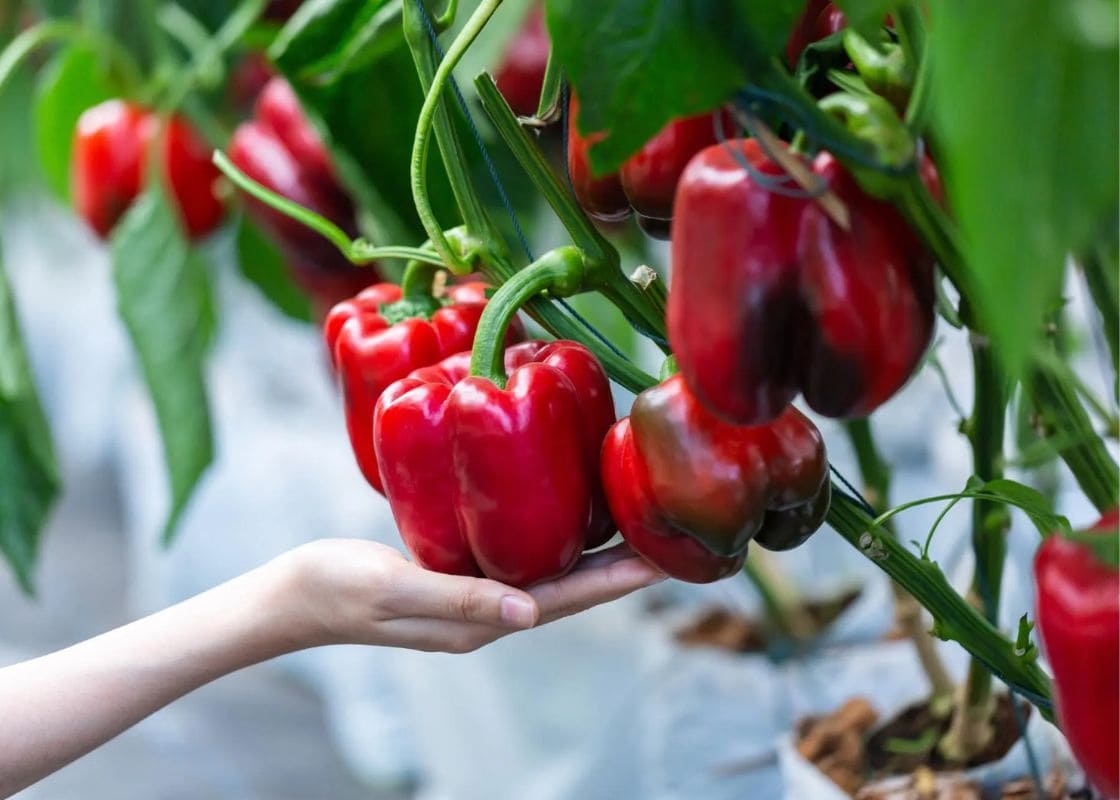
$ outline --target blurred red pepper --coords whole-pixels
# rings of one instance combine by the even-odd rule
[[[786,53],[787,62],[791,67],[796,66],[801,55],[807,46],[845,28],[847,24],[844,13],[828,0],[809,0],[793,29],[787,42]]]
[[[515,113],[521,116],[532,116],[537,112],[550,50],[550,42],[544,19],[543,6],[537,5],[530,10],[521,27],[510,42],[503,60],[496,73],[495,80],[499,90]]]
[[[1053,673],[1059,722],[1072,750],[1094,786],[1111,799],[1120,796],[1120,628],[1120,570],[1101,561],[1090,546],[1054,534],[1044,541],[1035,555],[1036,611],[1038,630]],[[1114,509],[1105,514],[1089,531],[1111,535],[1111,548],[1115,548],[1120,511]]]
[[[634,211],[643,230],[655,238],[668,239],[677,184],[688,162],[700,151],[718,141],[714,125],[719,124],[729,137],[734,136],[736,129],[731,115],[723,111],[675,119],[668,123],[620,168],[619,172],[597,177],[592,176],[588,149],[604,135],[597,133],[584,137],[578,131],[578,104],[573,94],[569,107],[568,130],[568,169],[575,195],[586,213],[594,218],[608,222],[622,220]]]
[[[101,238],[106,238],[144,188],[147,161],[154,136],[161,135],[160,161],[173,200],[187,235],[194,240],[205,236],[219,225],[224,214],[224,207],[214,190],[220,174],[211,162],[212,150],[183,119],[172,115],[162,133],[159,118],[148,109],[120,100],[110,100],[86,110],[79,118],[74,137],[72,171],[72,190],[77,211]]]
[[[373,411],[379,397],[388,386],[419,368],[433,364],[448,356],[471,348],[479,319],[486,304],[485,283],[469,283],[450,287],[444,300],[422,304],[402,298],[401,288],[395,284],[381,283],[367,288],[354,297],[337,304],[327,315],[323,327],[325,341],[343,393],[348,433],[358,466],[371,486],[380,492],[384,492],[373,445]],[[508,341],[518,341],[524,333],[516,323],[509,328]]]
[[[302,111],[296,96],[286,81],[277,77],[267,83],[256,104],[256,118],[237,127],[229,145],[229,156],[236,166],[250,177],[270,190],[315,212],[335,223],[353,239],[358,233],[356,211],[352,201],[337,179],[330,157],[322,141]],[[321,303],[328,306],[355,290],[377,279],[377,269],[352,265],[335,246],[320,234],[245,194],[246,209],[250,216],[276,240],[297,281]]]
[[[785,174],[753,138],[710,147],[694,157],[682,177],[677,191],[672,248],[673,275],[668,316],[670,340],[681,371],[698,398],[714,412],[737,424],[761,424],[778,417],[800,390],[813,410],[830,417],[865,416],[890,398],[908,379],[930,342],[934,319],[934,273],[931,255],[891,204],[868,196],[829,153],[820,153],[811,168],[849,210],[850,230],[841,230],[814,199],[776,192],[755,175],[781,179]],[[938,195],[937,176],[928,159],[922,172],[927,183]]]
[[[827,458],[822,437],[811,421],[791,406],[769,425],[751,427],[730,425],[714,416],[692,395],[680,374],[638,395],[629,418],[619,421],[609,432],[602,450],[603,480],[612,514],[629,546],[668,575],[691,582],[709,582],[731,575],[742,567],[751,540],[772,551],[800,546],[823,522],[831,501]]]
[[[455,574],[484,575],[511,585],[526,586],[565,574],[592,540],[601,539],[604,519],[596,509],[598,471],[592,468],[604,434],[614,418],[606,375],[592,353],[576,342],[560,341],[551,343],[529,342],[505,350],[505,367],[510,376],[504,390],[485,378],[468,376],[470,355],[464,352],[391,385],[382,395],[375,412],[374,439],[384,487],[405,543],[419,563],[429,569]]]

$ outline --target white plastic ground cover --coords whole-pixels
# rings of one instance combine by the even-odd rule
[[[1015,743],[1004,757],[994,762],[964,771],[963,776],[980,784],[983,791],[990,793],[1006,782],[1032,776],[1031,752],[1037,772],[1044,778],[1054,765],[1060,763],[1064,766],[1069,762],[1068,749],[1060,732],[1036,712],[1032,712],[1026,724],[1025,736]],[[810,762],[797,752],[793,732],[787,732],[778,739],[777,749],[784,789],[784,800],[848,800],[849,796],[833,783]],[[912,702],[916,702],[923,696],[916,694],[881,713],[880,720],[886,720]],[[876,704],[877,708],[889,708],[884,705]]]
[[[387,503],[367,486],[353,462],[345,432],[340,401],[330,381],[320,335],[314,327],[291,322],[274,310],[223,262],[216,285],[222,311],[220,327],[207,370],[215,440],[215,461],[200,482],[169,550],[158,545],[168,501],[163,455],[149,399],[136,379],[117,405],[116,459],[130,543],[133,605],[138,614],[150,612],[185,598],[250,569],[287,550],[314,539],[328,537],[370,538],[401,547]],[[416,776],[416,758],[389,664],[398,652],[387,648],[326,648],[282,658],[276,663],[304,680],[320,694],[338,750],[356,775],[378,786],[406,784]]]

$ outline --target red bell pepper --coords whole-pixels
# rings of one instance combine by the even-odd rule
[[[630,213],[630,206],[623,190],[619,173],[612,173],[597,177],[592,174],[589,156],[589,148],[606,135],[598,132],[584,136],[578,129],[579,104],[573,93],[569,103],[567,127],[567,162],[569,175],[575,196],[586,213],[593,218],[607,222],[615,222],[625,219]]]
[[[374,416],[374,441],[385,490],[406,545],[419,563],[429,569],[453,574],[484,575],[511,585],[526,586],[564,574],[574,564],[581,551],[613,530],[603,508],[597,508],[599,476],[594,468],[602,438],[615,419],[606,376],[593,354],[577,342],[560,341],[551,343],[529,342],[505,350],[505,367],[510,376],[504,390],[487,378],[468,376],[470,354],[462,353],[393,384],[381,397]]]
[[[106,238],[143,189],[148,158],[153,136],[161,135],[160,163],[180,219],[188,236],[194,240],[204,236],[220,225],[225,208],[214,190],[221,173],[211,163],[212,150],[182,118],[171,116],[162,133],[159,118],[147,109],[121,100],[110,100],[86,110],[78,119],[73,145],[72,184],[77,211],[100,237]]]
[[[617,423],[608,434],[602,450],[602,473],[610,509],[623,536],[633,549],[670,576],[695,583],[709,582],[731,575],[741,568],[752,540],[767,549],[782,550],[799,546],[823,523],[831,499],[824,439],[809,419],[790,406],[772,424],[752,427],[730,425],[709,412],[690,392],[682,376],[678,374],[639,395],[628,418]]]
[[[696,155],[682,176],[677,193],[672,246],[673,280],[668,312],[670,343],[691,390],[714,412],[737,424],[762,424],[779,416],[800,389],[811,408],[829,417],[864,417],[892,396],[908,379],[930,342],[934,319],[933,258],[891,205],[867,195],[830,154],[820,153],[811,168],[850,211],[850,231],[837,226],[814,199],[776,193],[744,168],[743,159],[758,173],[779,179],[784,173],[752,138],[711,147]],[[936,193],[936,174],[927,160],[924,176]]]
[[[692,157],[705,148],[718,142],[714,125],[720,125],[728,138],[734,137],[736,128],[731,115],[721,111],[718,115],[706,114],[673,120],[624,163],[619,173],[621,182],[628,201],[640,219],[671,220],[673,216],[673,200],[680,177]]]
[[[402,299],[401,288],[394,284],[382,283],[373,285],[331,309],[324,322],[324,336],[333,366],[338,374],[344,399],[347,427],[353,451],[362,473],[373,488],[383,491],[373,443],[373,411],[379,396],[391,384],[419,368],[433,364],[449,355],[470,349],[486,300],[484,283],[469,283],[450,287],[444,300],[421,304]],[[508,335],[514,342],[522,336],[521,327],[512,325]]]
[[[1120,796],[1120,620],[1120,570],[1099,560],[1089,545],[1053,535],[1046,539],[1035,555],[1036,611],[1038,630],[1054,676],[1058,718],[1072,750],[1094,786],[1111,799]],[[1104,515],[1089,531],[1111,535],[1113,549],[1120,512],[1114,509]]]
[[[643,230],[656,238],[668,239],[669,223],[673,216],[673,201],[679,179],[689,161],[700,151],[718,141],[714,126],[717,120],[730,137],[734,135],[735,125],[728,113],[695,115],[670,121],[615,173],[597,177],[592,176],[588,154],[589,147],[601,138],[602,134],[581,135],[577,129],[578,103],[573,95],[569,109],[568,148],[568,168],[574,192],[581,205],[590,216],[603,221],[619,221],[634,211]]]
[[[845,14],[832,3],[827,0],[809,0],[791,33],[787,42],[786,53],[787,62],[791,67],[796,66],[801,55],[807,46],[845,28],[847,24]]]
[[[544,20],[543,5],[536,5],[531,9],[521,27],[510,42],[504,58],[495,75],[496,84],[513,111],[520,116],[530,116],[536,113],[540,100],[550,49],[550,41]]]

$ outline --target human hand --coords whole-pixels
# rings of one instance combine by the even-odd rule
[[[583,557],[570,574],[523,591],[488,579],[447,575],[426,570],[407,559],[394,548],[364,540],[330,539],[313,542],[291,551],[268,566],[279,573],[278,595],[274,608],[294,648],[347,643],[393,646],[428,651],[469,652],[513,632],[549,622],[615,599],[662,580],[665,576],[623,545]]]

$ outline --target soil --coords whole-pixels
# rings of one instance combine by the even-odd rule
[[[796,729],[797,750],[843,790],[858,800],[981,800],[980,786],[959,774],[962,769],[998,760],[1007,753],[1019,738],[1019,727],[1008,695],[999,695],[993,719],[996,735],[988,748],[967,763],[950,763],[937,752],[936,744],[949,726],[948,715],[934,715],[926,701],[909,706],[881,726],[875,727],[879,717],[867,699],[853,698],[829,715],[804,719]],[[1003,787],[999,800],[1036,800],[1034,781],[1027,779],[1012,782]],[[1060,774],[1054,773],[1046,777],[1046,800],[1073,799]],[[1024,704],[1022,718],[1024,725],[1032,709]]]
[[[675,632],[675,640],[684,646],[695,647],[712,647],[734,653],[764,653],[777,637],[767,623],[721,607],[715,607],[704,610],[696,620]],[[811,636],[817,635],[838,618],[859,597],[859,590],[851,590],[833,598],[803,602],[799,611],[811,624]]]

